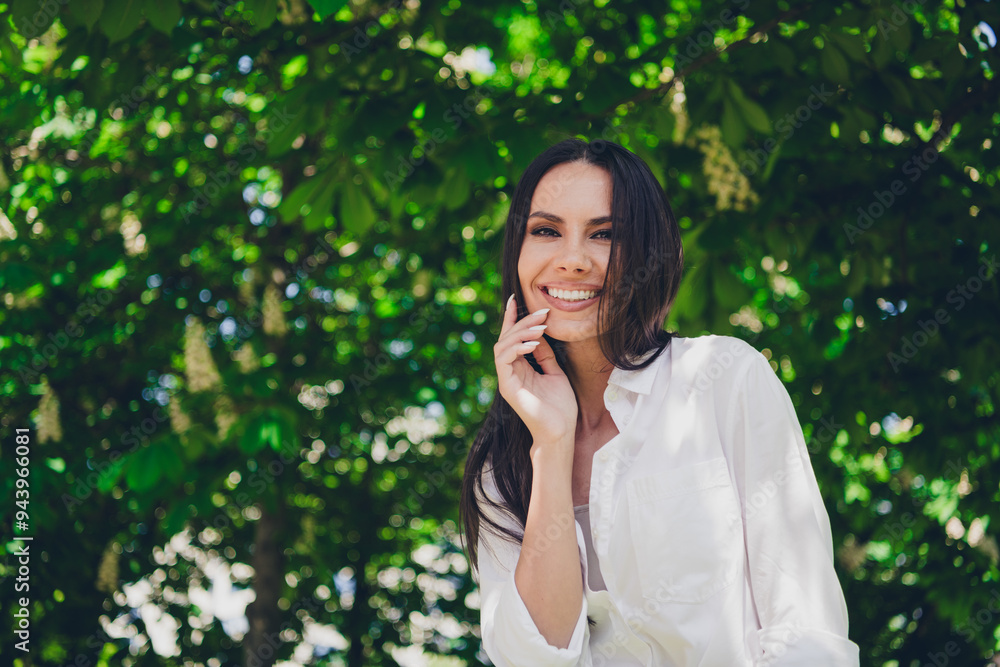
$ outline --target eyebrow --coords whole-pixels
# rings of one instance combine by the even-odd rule
[[[554,214],[544,211],[536,211],[529,214],[528,218],[529,220],[534,217],[539,217],[555,223],[564,223],[565,221],[560,217]],[[587,227],[595,227],[607,223],[613,222],[611,216],[600,216],[589,220],[585,223]]]

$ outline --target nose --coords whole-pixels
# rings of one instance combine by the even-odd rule
[[[567,238],[560,249],[560,253],[558,259],[558,264],[561,269],[572,272],[585,272],[590,269],[592,263],[586,251],[584,240]]]

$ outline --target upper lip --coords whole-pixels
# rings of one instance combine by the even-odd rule
[[[540,286],[545,289],[552,288],[563,290],[584,291],[601,291],[601,285],[565,283],[548,283]]]

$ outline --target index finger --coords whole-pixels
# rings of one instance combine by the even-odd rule
[[[501,337],[509,327],[516,323],[517,319],[517,308],[515,302],[515,295],[513,292],[508,299],[506,304],[501,326],[500,335]]]

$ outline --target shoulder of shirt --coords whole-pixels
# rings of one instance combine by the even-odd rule
[[[670,358],[672,377],[678,380],[704,383],[709,380],[721,387],[730,387],[743,376],[754,363],[768,363],[764,355],[746,341],[736,337],[710,334],[691,338],[675,337],[671,340],[672,353]]]
[[[615,369],[609,379],[609,383],[637,393],[649,394],[655,385],[666,382],[675,385],[686,385],[692,389],[696,387],[701,391],[711,385],[717,389],[734,386],[754,363],[767,365],[767,359],[750,344],[736,337],[710,334],[691,338],[673,336],[667,349],[660,353],[653,362],[644,368],[631,371]]]

